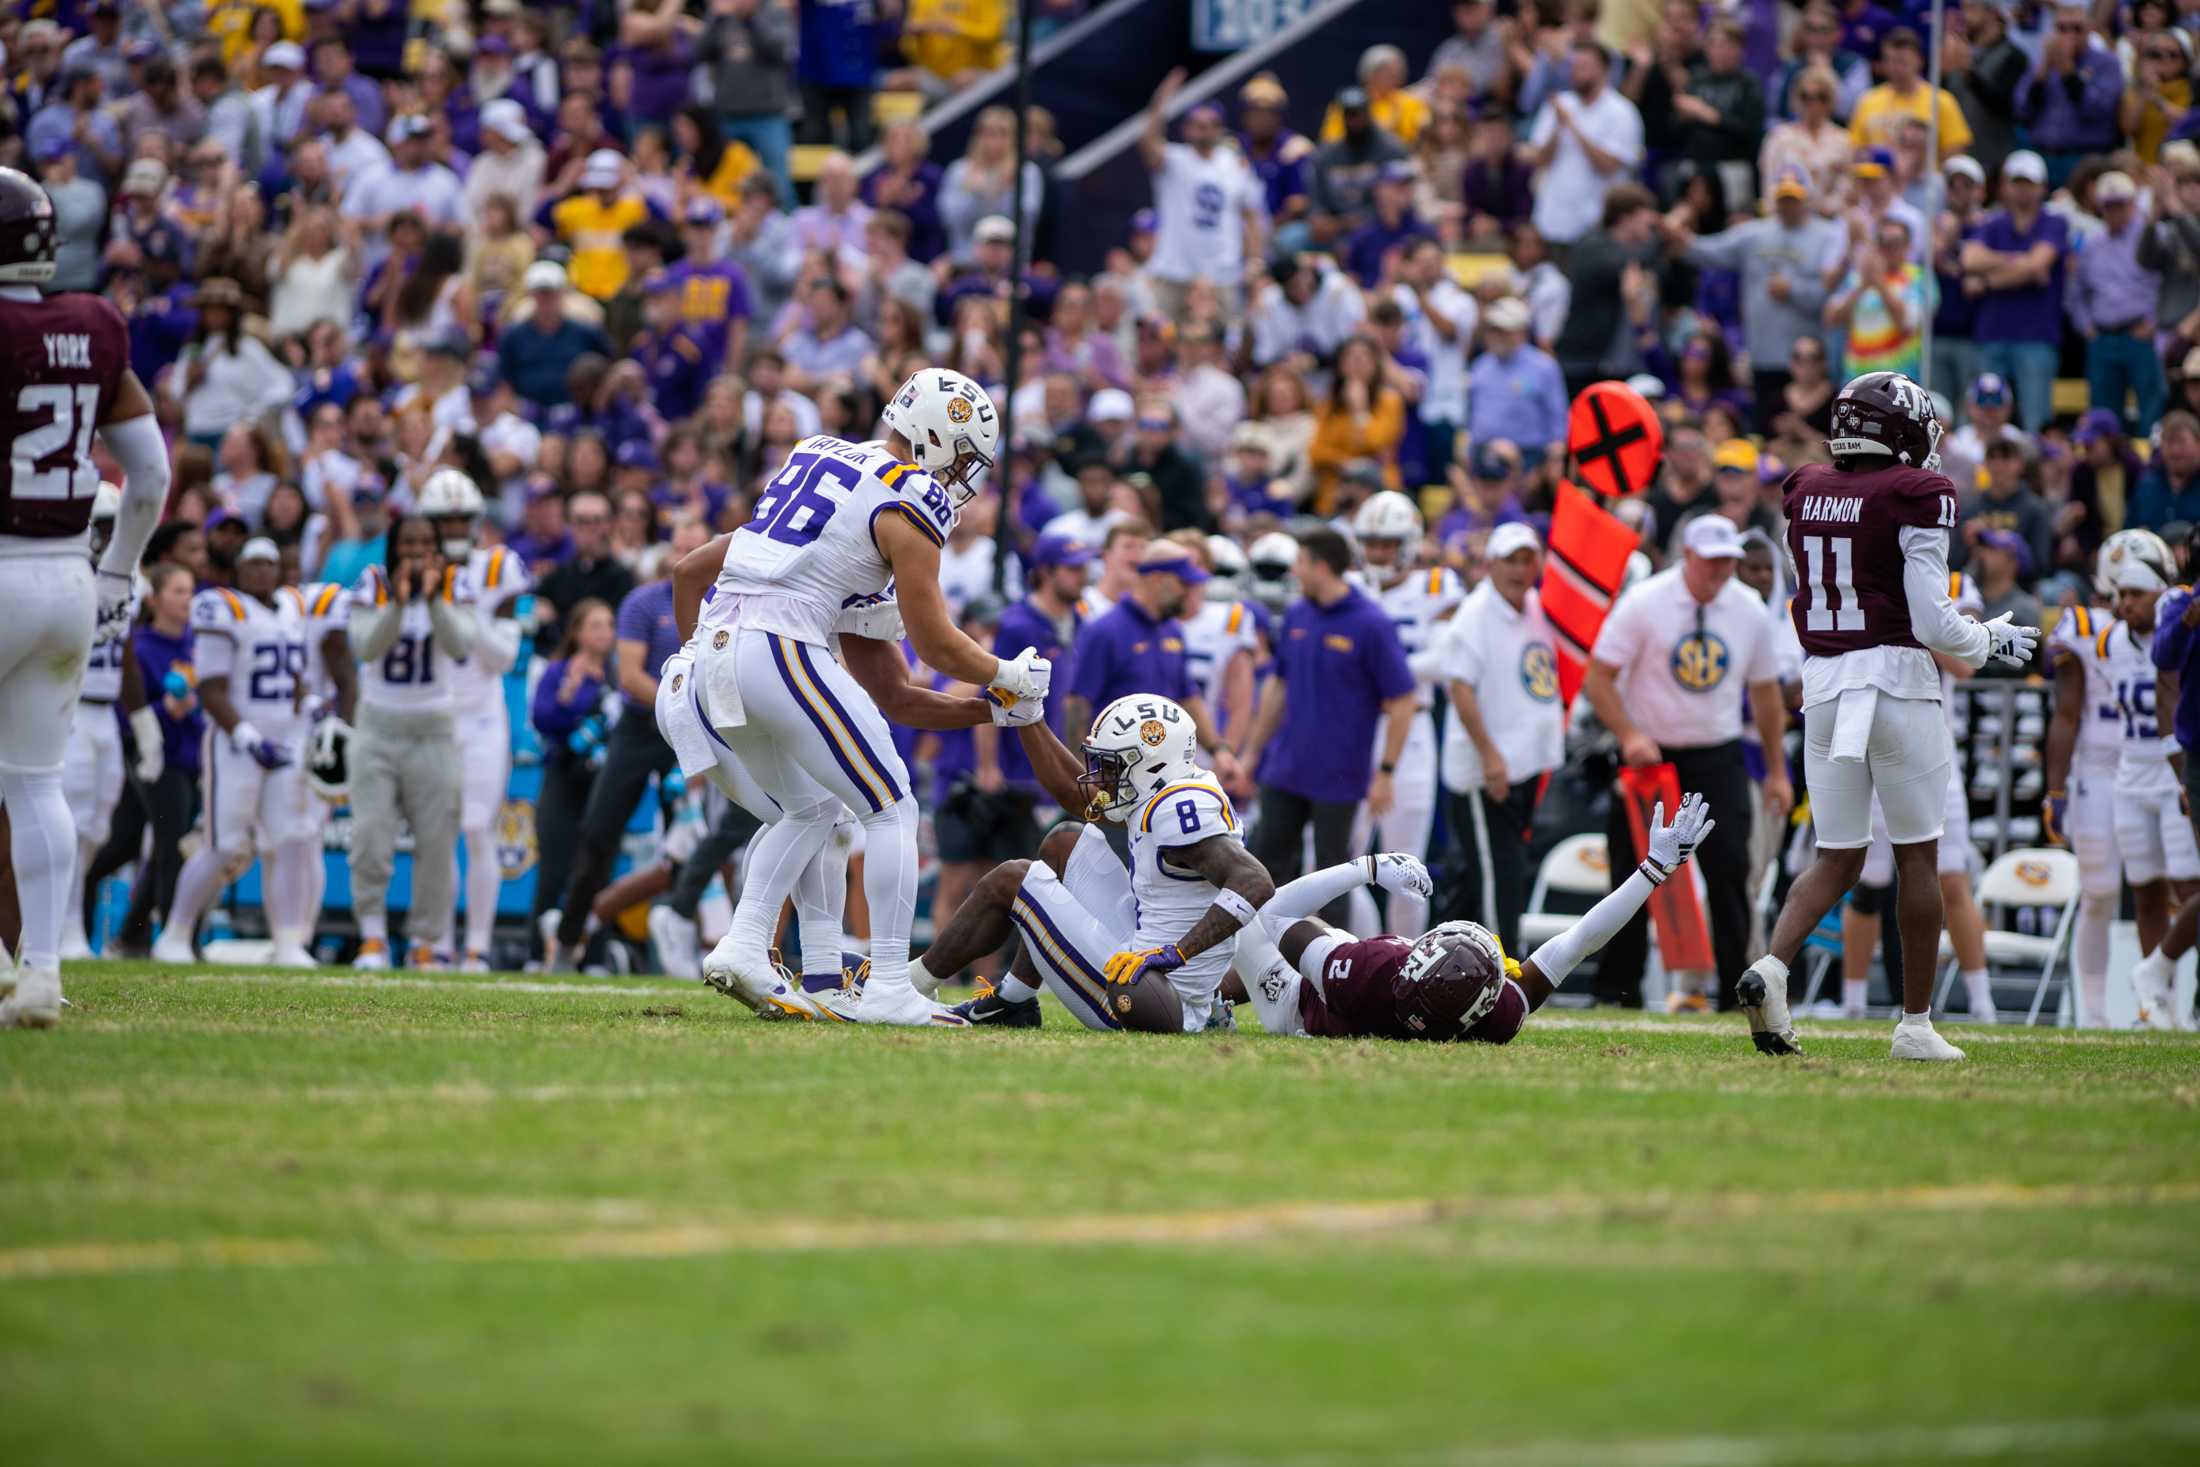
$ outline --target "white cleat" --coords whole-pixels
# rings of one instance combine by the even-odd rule
[[[4,999],[14,991],[18,982],[18,971],[13,954],[7,944],[0,942],[0,999]]]
[[[693,979],[699,976],[701,969],[698,934],[694,923],[682,917],[668,906],[660,904],[651,908],[647,916],[647,928],[660,969],[668,976],[684,979]]]
[[[814,1021],[824,1017],[817,1004],[780,965],[739,952],[730,933],[717,944],[701,966],[704,983],[755,1012],[760,1019]]]
[[[485,975],[494,971],[486,955],[476,950],[469,950],[457,968],[464,974]]]
[[[1965,1060],[1965,1051],[1950,1044],[1938,1034],[1928,1019],[1913,1021],[1907,1018],[1897,1023],[1892,1043],[1891,1057],[1898,1060],[1948,1062]]]
[[[2137,1027],[2167,1032],[2176,1026],[2174,986],[2175,964],[2157,953],[2142,958],[2131,970],[2130,979],[2137,1005]]]
[[[1787,990],[1789,972],[1774,958],[1768,955],[1751,966],[1736,983],[1737,1000],[1751,1027],[1753,1043],[1760,1053],[1778,1055],[1800,1054],[1803,1050],[1794,1032]]]
[[[895,982],[880,979],[874,971],[854,1007],[855,1021],[862,1024],[919,1027],[968,1027],[968,1021],[958,1013],[925,997],[906,979]]]
[[[353,964],[354,972],[385,972],[391,970],[391,958],[387,941],[378,939],[364,939],[361,943]]]
[[[310,970],[316,968],[318,964],[312,954],[302,945],[284,944],[273,948],[269,957],[269,965],[278,968],[300,970]]]
[[[64,1005],[58,969],[23,969],[12,970],[15,981],[12,991],[5,1000],[0,1000],[0,1028],[50,1029],[57,1026],[61,1010]]]
[[[57,954],[63,962],[79,962],[93,959],[95,955],[89,943],[87,935],[80,925],[75,925],[62,933]]]
[[[191,965],[199,961],[191,943],[189,934],[172,926],[165,929],[151,950],[151,957],[156,962],[174,965]]]

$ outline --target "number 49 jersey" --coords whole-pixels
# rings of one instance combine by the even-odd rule
[[[1788,545],[1800,582],[1792,604],[1793,622],[1805,656],[1805,706],[1848,686],[1875,686],[1895,696],[1933,700],[1940,697],[1939,670],[1914,634],[1905,583],[1905,537],[1911,530],[1944,535],[1958,523],[1954,484],[1941,474],[1899,466],[1867,471],[1844,471],[1829,465],[1806,465],[1790,474],[1783,489]],[[1870,652],[1842,675],[1831,677],[1822,665],[1814,679],[1812,661]]]
[[[718,582],[719,594],[738,598],[727,610],[733,624],[776,632],[821,646],[827,644],[844,604],[883,592],[892,574],[874,535],[881,518],[897,514],[937,544],[943,545],[957,513],[946,491],[924,471],[894,458],[880,442],[857,443],[819,434],[797,444],[781,471],[767,485],[748,523],[733,535]]]
[[[84,535],[100,477],[90,454],[93,430],[119,393],[129,362],[128,331],[115,307],[101,296],[65,292],[36,302],[0,297],[0,444],[6,444],[6,457],[0,460],[0,536],[48,540]]]
[[[1181,870],[1169,861],[1169,852],[1220,836],[1244,840],[1229,798],[1212,775],[1203,772],[1171,784],[1145,799],[1129,824],[1132,888],[1136,912],[1136,934],[1129,946],[1154,947],[1180,941],[1214,902],[1219,890],[1203,876]],[[1235,948],[1235,936],[1196,956],[1170,977],[1186,995],[1211,996],[1230,964]]]

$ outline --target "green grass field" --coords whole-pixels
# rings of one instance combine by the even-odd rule
[[[2200,1041],[1951,1027],[1973,1056],[1962,1068],[1895,1067],[1881,1026],[1812,1031],[1806,1061],[1761,1060],[1731,1023],[1550,1017],[1505,1050],[1216,1036],[1159,1040],[1085,1034],[1054,1008],[1041,1034],[888,1032],[766,1025],[696,985],[167,972],[121,963],[74,971],[61,1032],[0,1035],[0,1463],[1416,1463],[2159,1462],[2200,1460]]]

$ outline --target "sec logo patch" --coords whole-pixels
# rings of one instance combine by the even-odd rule
[[[1524,690],[1534,700],[1547,703],[1555,700],[1560,691],[1554,653],[1548,645],[1534,642],[1523,649],[1520,665],[1520,674]]]
[[[1685,636],[1675,645],[1670,664],[1673,677],[1685,689],[1699,693],[1713,691],[1722,684],[1730,666],[1730,653],[1726,643],[1718,635],[1706,631]]]

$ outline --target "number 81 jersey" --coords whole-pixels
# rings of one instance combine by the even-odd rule
[[[937,545],[943,545],[956,516],[949,494],[924,471],[894,458],[880,442],[854,443],[824,434],[800,441],[757,502],[750,521],[733,534],[718,582],[718,595],[736,597],[725,613],[730,624],[775,632],[825,646],[845,604],[883,592],[892,573],[876,541],[876,527],[885,516],[900,516]]]

